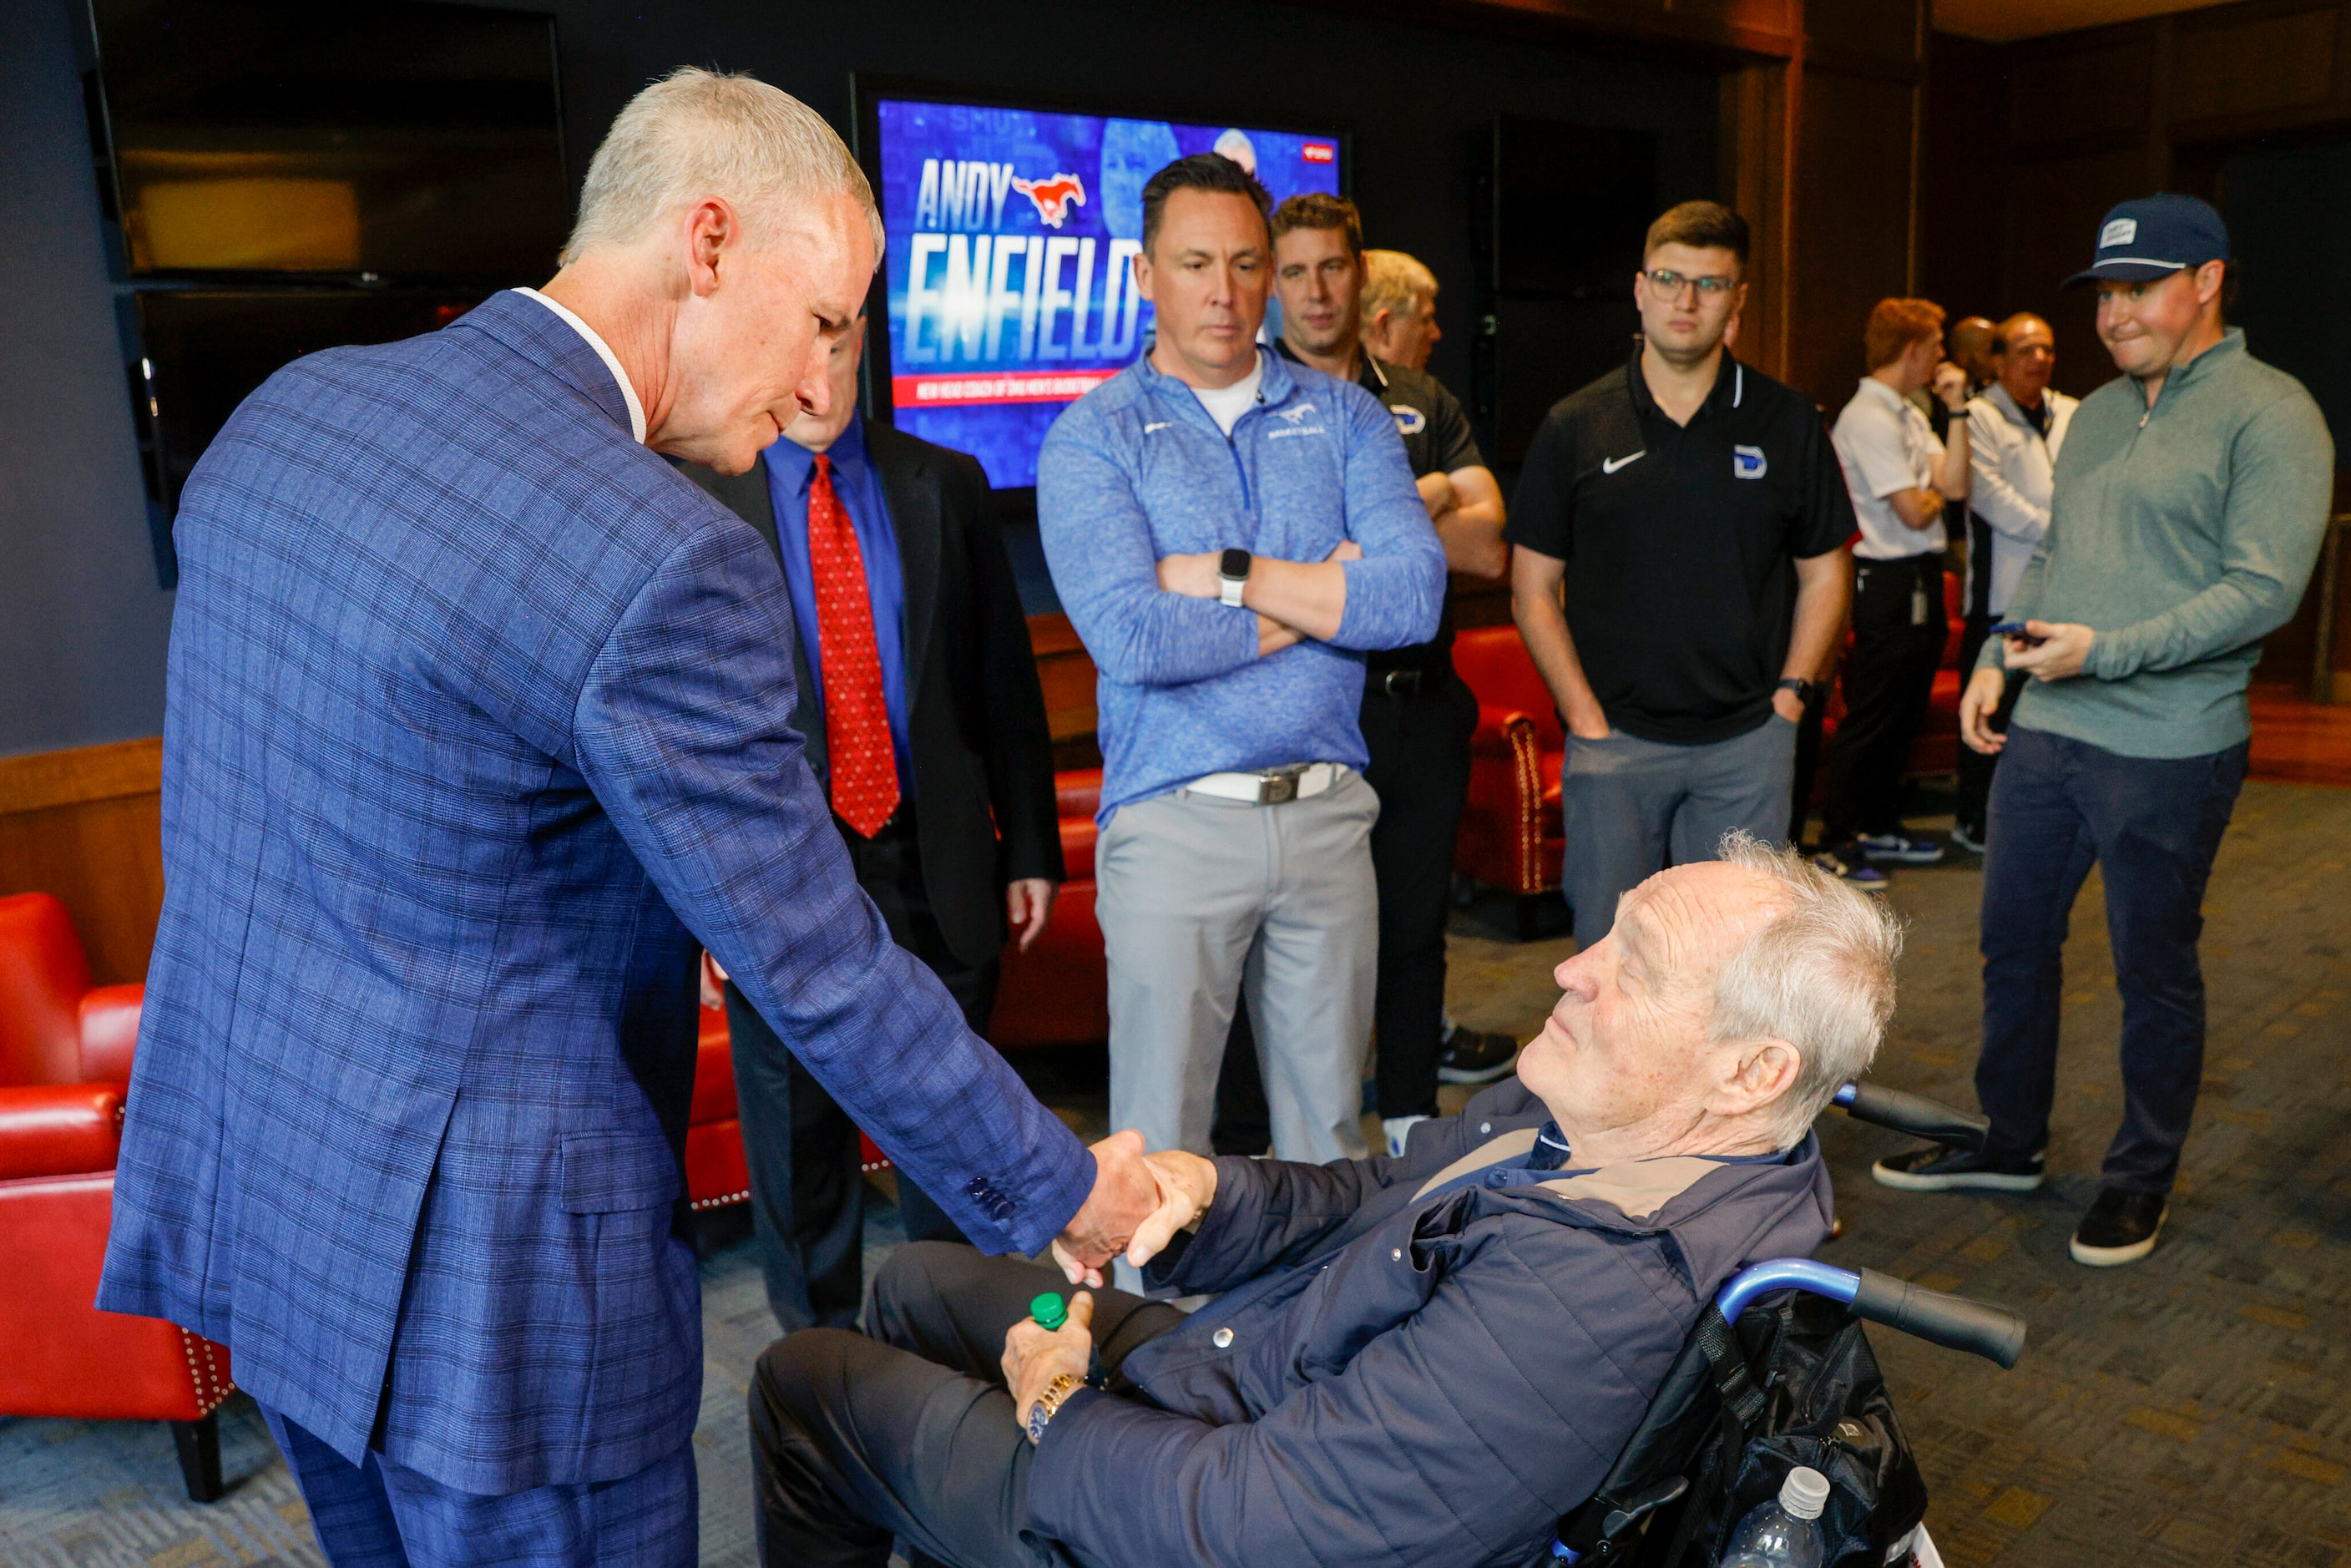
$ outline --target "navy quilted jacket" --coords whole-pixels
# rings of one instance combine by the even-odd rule
[[[1660,1208],[1637,1219],[1604,1198],[1473,1185],[1424,1199],[1416,1196],[1431,1177],[1510,1133],[1521,1150],[1548,1113],[1514,1078],[1481,1093],[1460,1116],[1417,1126],[1407,1155],[1319,1166],[1219,1158],[1217,1202],[1184,1250],[1153,1264],[1153,1283],[1220,1294],[1178,1329],[1130,1354],[1122,1369],[1141,1398],[1082,1391],[1049,1427],[1029,1477],[1032,1526],[1086,1563],[1307,1568],[1527,1564],[1541,1559],[1558,1517],[1589,1495],[1628,1437],[1714,1289],[1748,1260],[1808,1253],[1829,1234],[1833,1199],[1816,1139],[1809,1136],[1786,1163],[1713,1165]]]

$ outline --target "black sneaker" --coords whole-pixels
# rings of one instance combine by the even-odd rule
[[[2068,1244],[2074,1261],[2091,1267],[2115,1267],[2135,1262],[2147,1256],[2156,1247],[2159,1232],[2168,1214],[2168,1195],[2126,1191],[2104,1186]]]
[[[1456,1024],[1446,1038],[1437,1061],[1437,1077],[1441,1082],[1458,1084],[1482,1084],[1500,1079],[1512,1072],[1520,1046],[1512,1035],[1472,1030]]]
[[[1960,1189],[2028,1191],[2040,1187],[2044,1179],[2044,1157],[2037,1155],[2023,1163],[1993,1164],[1979,1152],[1954,1149],[1939,1144],[1930,1144],[1878,1160],[1872,1167],[1871,1176],[1879,1185],[1901,1190],[1928,1192]]]

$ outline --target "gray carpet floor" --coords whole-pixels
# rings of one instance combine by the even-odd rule
[[[2047,1188],[2019,1199],[1896,1195],[1869,1183],[1866,1165],[1902,1140],[1832,1116],[1823,1128],[1847,1230],[1822,1256],[2011,1305],[2032,1323],[2025,1360],[2011,1373],[1909,1341],[1876,1336],[1898,1406],[1935,1492],[1929,1523],[1953,1565],[2230,1564],[2351,1568],[2351,1006],[2350,791],[2255,783],[2247,789],[2215,874],[2204,950],[2211,1008],[2206,1089],[2163,1247],[2142,1266],[2102,1272],[2073,1265],[2064,1250],[2119,1112],[2114,1046],[2119,1021],[2095,878],[2077,908],[2068,957],[2064,1051]],[[228,1497],[207,1508],[185,1501],[167,1431],[157,1426],[0,1418],[0,1563],[162,1568],[319,1561],[300,1502],[247,1400],[224,1410]],[[1969,1105],[1979,1003],[1973,936],[1981,877],[1972,856],[1896,874],[1890,897],[1911,927],[1900,1012],[1876,1075],[1883,1082]],[[747,1243],[718,1233],[705,1261],[705,1379],[698,1445],[705,1563],[752,1562],[744,1390],[752,1361],[774,1333]],[[1572,948],[1564,936],[1510,941],[1504,905],[1493,900],[1457,916],[1450,990],[1455,1015],[1469,1025],[1532,1033],[1556,994],[1549,972]],[[1099,1129],[1104,1111],[1098,1070],[1078,1059],[1025,1061],[1041,1095],[1082,1132]],[[869,1225],[869,1269],[896,1239],[894,1210],[878,1201]]]

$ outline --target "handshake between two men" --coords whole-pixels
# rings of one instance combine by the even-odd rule
[[[900,1539],[917,1563],[1296,1567],[1337,1562],[1409,1562],[1420,1568],[1481,1568],[1534,1561],[1565,1508],[1588,1495],[1636,1424],[1712,1291],[1749,1260],[1808,1254],[1829,1233],[1831,1192],[1811,1120],[1840,1085],[1865,1073],[1892,1010],[1899,927],[1874,901],[1783,851],[1734,836],[1718,860],[1666,870],[1624,898],[1610,935],[1559,966],[1560,1000],[1510,1078],[1479,1093],[1458,1114],[1418,1123],[1403,1154],[1314,1163],[1150,1152],[1133,1131],[1097,1143],[1094,1190],[1051,1250],[1061,1272],[948,1243],[907,1242],[883,1266],[867,1294],[863,1333],[818,1328],[789,1335],[762,1354],[748,1398],[763,1562],[881,1568]],[[1196,1312],[1101,1283],[1103,1266],[1123,1250],[1155,1296],[1205,1299]],[[1057,1317],[1063,1279],[1089,1283]]]

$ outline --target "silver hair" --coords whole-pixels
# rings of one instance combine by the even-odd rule
[[[581,193],[577,221],[559,260],[566,266],[590,249],[632,244],[668,214],[711,195],[726,199],[753,236],[796,206],[831,195],[853,195],[867,220],[877,260],[883,246],[883,226],[869,182],[849,150],[822,117],[793,97],[750,76],[683,67],[643,89],[622,110],[590,162]]]
[[[1426,299],[1432,298],[1439,291],[1438,280],[1427,267],[1411,255],[1393,250],[1367,249],[1363,254],[1365,277],[1360,305],[1362,318],[1368,322],[1382,309],[1391,310],[1399,319],[1411,316]]]
[[[1767,845],[1740,830],[1721,840],[1719,859],[1770,880],[1782,911],[1741,943],[1716,977],[1708,1038],[1715,1043],[1773,1038],[1793,1045],[1802,1061],[1796,1082],[1770,1112],[1782,1149],[1799,1142],[1840,1086],[1867,1072],[1896,1005],[1896,965],[1904,941],[1900,924],[1878,901],[1812,865],[1792,850]]]

